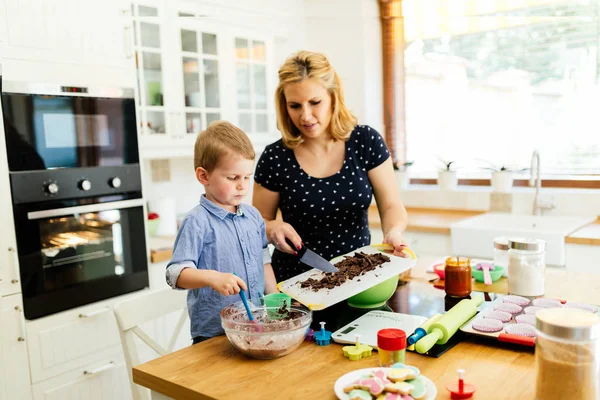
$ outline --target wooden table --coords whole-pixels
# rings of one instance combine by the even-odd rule
[[[335,343],[322,347],[306,342],[298,349],[289,355],[273,360],[253,360],[234,350],[225,337],[221,336],[181,350],[133,368],[133,381],[151,389],[154,398],[166,398],[160,394],[179,399],[335,399],[333,388],[335,381],[345,373],[357,369],[377,366],[377,355],[358,361],[350,361],[342,355],[342,346]],[[477,386],[476,399],[533,399],[535,395],[535,381],[536,373],[533,349],[504,344],[494,341],[469,336],[438,359],[409,352],[406,357],[407,363],[418,367],[424,375],[431,379],[437,386],[439,399],[448,399],[449,395],[445,388],[446,384],[456,381],[456,370],[461,367],[467,371],[466,380]],[[425,268],[435,260],[424,258],[413,271],[411,282],[400,288],[388,304],[396,311],[418,313],[427,316],[439,311],[444,294],[427,282],[435,275],[425,273]],[[600,304],[600,275],[569,276],[560,270],[549,270],[547,274],[547,295],[564,298],[569,300]]]

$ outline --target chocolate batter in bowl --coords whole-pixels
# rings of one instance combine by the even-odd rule
[[[253,311],[253,315],[256,321],[261,324],[262,332],[257,332],[255,324],[249,321],[241,303],[236,303],[224,308],[221,312],[221,323],[227,337],[232,345],[237,349],[248,356],[260,359],[271,359],[286,355],[298,348],[303,341],[312,320],[312,312],[301,306],[293,306],[288,309],[284,307],[280,308],[274,308],[261,307]],[[269,318],[268,313],[279,313],[278,319]]]

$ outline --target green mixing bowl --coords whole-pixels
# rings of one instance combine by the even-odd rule
[[[490,274],[492,281],[493,282],[494,282],[501,278],[503,274],[504,268],[499,266],[494,266],[494,270],[490,270]],[[475,266],[472,266],[472,276],[476,281],[480,282],[484,282],[484,277],[483,270],[479,270],[475,269]]]
[[[348,299],[348,304],[353,307],[358,308],[364,308],[368,309],[382,307],[394,293],[398,284],[399,277],[396,275],[364,291],[353,296]]]

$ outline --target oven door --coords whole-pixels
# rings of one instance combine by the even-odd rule
[[[130,199],[103,203],[45,209],[40,209],[34,205],[15,205],[15,221],[20,270],[23,293],[25,318],[32,319],[148,287],[147,256],[145,241],[143,199]]]

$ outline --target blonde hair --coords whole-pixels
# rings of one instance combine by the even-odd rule
[[[240,129],[234,125],[226,121],[215,121],[209,125],[207,129],[201,132],[197,137],[194,148],[194,169],[201,167],[210,172],[216,167],[221,157],[227,154],[233,153],[251,161],[255,159],[255,152],[252,143],[246,134]]]
[[[308,79],[313,79],[323,85],[330,95],[332,104],[332,115],[329,128],[333,140],[347,140],[357,123],[357,119],[347,108],[344,101],[342,82],[325,55],[321,53],[305,51],[301,51],[290,56],[280,68],[278,72],[279,80],[275,95],[278,128],[281,132],[284,145],[289,148],[295,148],[304,141],[300,132],[291,119],[287,110],[287,104],[283,88],[287,84],[301,82]]]

